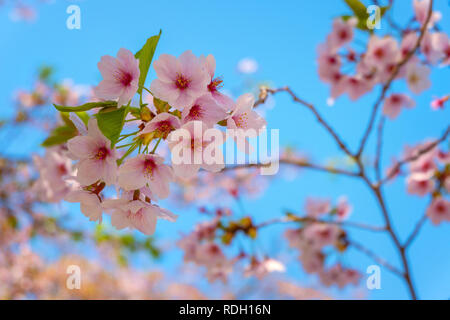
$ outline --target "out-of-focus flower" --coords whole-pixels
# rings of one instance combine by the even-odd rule
[[[450,202],[442,197],[436,197],[426,211],[427,215],[435,226],[439,224],[443,221],[450,221]]]
[[[411,99],[411,98],[404,94],[391,94],[390,96],[385,99],[383,107],[383,114],[387,116],[387,117],[391,119],[395,119],[399,114],[402,108],[402,107],[409,108],[413,108],[415,105],[415,101]]]
[[[244,58],[240,60],[237,65],[237,70],[241,73],[246,74],[250,74],[255,73],[258,69],[259,66],[258,65],[257,61],[251,58]]]

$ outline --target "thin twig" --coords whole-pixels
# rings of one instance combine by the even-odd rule
[[[280,223],[304,222],[307,223],[321,223],[341,226],[342,227],[350,227],[369,231],[376,232],[382,232],[387,231],[385,227],[374,226],[356,222],[346,221],[339,221],[327,220],[319,219],[307,216],[297,217],[293,217],[287,216],[285,217],[277,218],[263,222],[257,225],[256,224],[256,228],[260,228]]]
[[[320,114],[313,105],[300,98],[287,86],[279,88],[273,89],[262,87],[260,89],[260,94],[259,98],[255,103],[254,108],[261,104],[265,102],[269,94],[273,95],[279,92],[287,92],[292,98],[296,102],[304,106],[310,110],[314,115],[316,119],[328,132],[333,138],[340,148],[342,150],[349,156],[353,158],[353,155],[342,140],[335,131],[326,121]]]
[[[377,140],[376,154],[375,161],[375,173],[377,181],[381,181],[381,161],[382,155],[383,137],[383,133],[385,121],[385,117],[384,116],[380,118],[378,129]]]
[[[384,259],[380,257],[372,251],[367,248],[364,246],[353,240],[352,239],[349,243],[350,246],[363,253],[367,256],[374,260],[377,263],[394,273],[401,277],[405,277],[404,276],[403,272],[394,266],[392,265]]]
[[[413,231],[407,239],[404,244],[403,246],[406,250],[409,247],[418,234],[422,227],[425,223],[427,220],[428,217],[425,213],[417,223]]]
[[[326,172],[332,174],[343,175],[353,177],[359,177],[359,173],[336,168],[322,166],[310,163],[301,159],[283,158],[279,160],[279,164],[283,164],[297,166],[302,168],[306,168],[311,169],[317,171]],[[224,167],[223,171],[235,170],[245,168],[256,168],[267,167],[271,165],[270,163],[266,164],[255,164],[251,163],[249,164],[241,164],[232,166]]]

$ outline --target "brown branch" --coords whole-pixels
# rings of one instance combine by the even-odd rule
[[[393,81],[398,74],[400,70],[410,59],[414,54],[419,47],[427,29],[428,24],[432,14],[433,0],[431,0],[428,10],[427,18],[422,27],[420,31],[420,34],[415,45],[396,66],[388,80],[382,88],[381,94],[374,104],[367,127],[361,140],[360,145],[356,154],[356,157],[359,158],[363,151],[368,138],[372,130],[378,110],[388,91]]]
[[[285,217],[277,218],[263,222],[255,226],[256,228],[260,228],[268,226],[279,223],[305,222],[306,223],[321,223],[341,226],[342,227],[350,227],[369,231],[376,232],[382,232],[387,231],[385,227],[374,226],[356,222],[346,221],[339,221],[327,220],[319,219],[307,216],[297,217],[293,217],[287,216]]]
[[[383,137],[383,133],[385,121],[385,117],[383,115],[380,120],[378,128],[377,141],[376,153],[375,162],[375,173],[377,181],[381,181],[381,159],[382,155]]]
[[[359,173],[337,168],[327,167],[322,166],[310,163],[301,159],[283,158],[279,160],[279,164],[291,165],[296,166],[301,168],[305,168],[317,171],[326,172],[332,174],[343,175],[353,177],[359,177]],[[255,168],[268,167],[271,165],[270,163],[266,164],[255,164],[249,163],[251,164],[242,164],[226,167],[222,171],[236,170],[243,168]]]
[[[394,266],[392,265],[384,259],[380,257],[372,251],[368,249],[359,243],[352,240],[349,243],[350,246],[363,253],[367,256],[374,260],[375,262],[401,277],[405,277],[404,276],[403,272]]]
[[[259,99],[255,103],[254,108],[261,104],[265,102],[269,94],[273,95],[279,92],[286,92],[291,96],[294,101],[304,106],[310,110],[314,115],[316,119],[328,132],[333,138],[340,148],[343,151],[349,156],[353,158],[354,157],[343,141],[336,132],[326,121],[320,114],[313,105],[301,99],[287,86],[282,88],[273,89],[265,87],[260,87],[260,92]]]
[[[404,244],[403,246],[406,250],[409,247],[418,234],[422,227],[425,223],[427,220],[427,214],[424,214],[421,218],[417,223],[413,231],[407,239]]]

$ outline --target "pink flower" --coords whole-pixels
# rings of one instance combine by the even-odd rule
[[[354,101],[358,100],[360,97],[370,91],[372,86],[367,80],[362,78],[360,75],[355,75],[357,76],[346,77],[343,85],[345,86],[345,90],[348,94],[351,100]]]
[[[331,205],[329,200],[327,199],[319,199],[307,198],[305,203],[305,207],[304,209],[307,215],[311,217],[317,218],[322,215],[329,213],[331,210]]]
[[[64,200],[71,202],[80,203],[80,209],[83,214],[88,217],[90,221],[97,221],[102,222],[102,208],[100,200],[98,195],[86,190],[80,189],[78,190],[74,190],[70,192],[65,196]]]
[[[430,4],[430,0],[414,0],[413,4],[414,12],[415,12],[416,20],[422,25],[424,24],[428,15],[429,6]],[[442,17],[441,13],[437,11],[438,12],[432,12],[432,17],[431,15],[430,20],[427,26],[429,29],[433,27],[435,23],[439,21]]]
[[[222,133],[216,129],[209,129],[200,121],[192,121],[185,124],[179,129],[172,132],[168,137],[168,142],[172,155],[172,166],[176,176],[188,179],[192,178],[200,168],[213,172],[219,172],[224,166],[224,161],[223,154],[221,149],[224,141]],[[205,132],[213,133],[210,137]]]
[[[103,79],[98,86],[94,88],[94,93],[97,98],[108,100],[109,99],[118,99],[118,106],[126,105],[130,101],[137,91],[140,73],[139,66],[139,60],[136,59],[131,51],[121,48],[117,54],[117,58],[107,55],[102,57],[98,65],[98,67],[102,75]]]
[[[311,246],[316,249],[320,249],[325,246],[332,245],[336,242],[340,234],[340,230],[338,226],[329,224],[321,223],[313,223],[304,228],[303,235],[305,241]]]
[[[426,56],[427,60],[432,64],[436,64],[440,60],[445,57],[445,53],[442,50],[444,46],[448,41],[447,35],[443,33],[431,33],[427,32],[423,38],[421,44],[421,49],[422,53]]]
[[[417,195],[422,196],[424,196],[434,191],[435,185],[435,184],[434,180],[430,179],[418,180],[413,177],[410,176],[407,180],[407,189],[408,193]]]
[[[336,213],[339,220],[343,220],[347,219],[350,215],[353,209],[352,207],[348,202],[347,198],[345,197],[341,197],[338,199],[338,203],[336,209]]]
[[[340,74],[341,60],[340,56],[336,53],[330,50],[330,46],[321,44],[318,49],[319,56],[318,54],[318,73],[321,80],[325,82],[336,82],[336,74]]]
[[[125,194],[125,196],[119,199],[110,199],[103,201],[103,207],[107,210],[111,210],[111,224],[119,230],[126,228],[136,229],[147,235],[152,235],[155,231],[157,220],[158,218],[167,220],[172,222],[176,221],[177,216],[165,209],[163,209],[158,206],[139,199],[135,200],[131,199],[130,194]]]
[[[439,224],[443,221],[450,221],[450,202],[441,197],[436,197],[438,198],[434,198],[431,204],[428,208],[426,212],[431,221],[434,225],[438,225]]]
[[[401,44],[400,50],[402,59],[406,57],[414,48],[417,43],[418,37],[418,35],[414,32],[408,32],[403,38]]]
[[[356,25],[357,21],[354,17],[346,21],[341,18],[336,18],[333,22],[332,32],[327,38],[327,43],[333,51],[338,49],[353,39],[353,29]]]
[[[433,110],[437,110],[444,109],[444,106],[446,102],[450,99],[450,95],[448,95],[441,98],[437,98],[432,101],[430,105]]]
[[[350,269],[344,269],[341,264],[337,264],[332,267],[326,270],[324,270],[319,274],[321,282],[328,287],[332,285],[336,285],[340,288],[343,288],[349,284],[357,284],[361,276],[356,270]]]
[[[369,65],[377,69],[381,69],[381,67],[390,64],[395,63],[399,57],[399,53],[397,41],[390,36],[382,38],[375,36],[371,36],[368,46],[367,52],[364,58],[365,62]]]
[[[70,152],[75,158],[80,160],[77,164],[77,180],[84,186],[90,185],[99,180],[104,181],[108,185],[115,183],[117,170],[116,155],[115,149],[111,149],[111,142],[103,135],[99,129],[95,118],[90,118],[88,124],[88,135],[84,136],[78,136],[73,138],[68,141],[68,148]]]
[[[411,108],[415,106],[415,101],[411,99],[411,98],[404,94],[391,94],[390,96],[385,99],[383,107],[383,114],[387,116],[387,117],[391,119],[395,119],[399,114],[401,110],[402,107]]]
[[[406,77],[409,88],[414,94],[419,94],[423,91],[427,90],[431,85],[429,78],[430,73],[430,69],[426,66],[421,64],[409,64],[406,70]]]
[[[206,124],[207,127],[212,127],[218,122],[225,119],[227,115],[223,108],[219,106],[213,98],[209,95],[204,95],[195,100],[195,101],[192,105],[183,109],[182,114],[182,119],[184,124],[190,121],[199,120]]]
[[[173,170],[167,165],[163,164],[165,158],[152,154],[141,154],[133,158],[127,160],[119,169],[118,185],[127,191],[136,190],[148,186],[151,192],[161,199],[169,197],[169,185],[173,178]]]
[[[47,149],[44,158],[36,155],[33,156],[33,161],[39,173],[39,177],[33,185],[33,189],[42,201],[51,202],[58,202],[72,189],[65,179],[73,174],[72,162],[59,148],[55,147]]]
[[[167,138],[168,134],[174,130],[180,128],[181,124],[179,118],[171,114],[165,112],[157,115],[149,122],[148,122],[143,130],[138,134],[140,135],[155,132],[164,139]]]
[[[226,110],[231,109],[234,103],[232,99],[226,95],[221,93],[219,90],[222,86],[222,79],[219,77],[214,78],[216,64],[214,56],[208,55],[206,58],[202,57],[202,60],[208,73],[210,80],[209,84],[207,85],[207,89],[212,97],[215,101],[219,105]]]
[[[181,111],[185,107],[192,105],[195,99],[207,92],[207,86],[211,79],[199,59],[190,51],[185,51],[178,59],[172,55],[162,54],[157,61],[154,62],[154,67],[158,77],[151,84],[151,90],[154,96],[169,103],[173,107]]]
[[[303,250],[300,257],[300,260],[302,264],[303,269],[306,273],[311,274],[321,272],[323,269],[325,256],[320,251],[313,249],[306,249],[308,250]]]

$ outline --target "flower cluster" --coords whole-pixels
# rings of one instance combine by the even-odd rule
[[[149,90],[143,85],[151,58],[138,52],[135,57],[129,50],[122,48],[117,52],[117,57],[103,56],[98,64],[103,80],[93,89],[94,101],[77,107],[64,106],[77,101],[77,95],[70,95],[73,91],[60,89],[60,94],[54,96],[55,107],[60,111],[71,113],[68,118],[63,112],[62,116],[67,128],[76,131],[68,141],[49,150],[44,159],[36,156],[35,161],[42,176],[35,185],[47,201],[57,202],[63,197],[66,201],[80,203],[82,213],[92,221],[101,221],[103,211],[111,214],[112,225],[119,229],[127,228],[136,229],[148,235],[154,234],[157,219],[175,221],[177,216],[155,204],[158,200],[168,198],[172,182],[194,178],[200,169],[216,173],[225,167],[221,149],[226,135],[216,128],[220,135],[208,138],[207,130],[220,125],[237,131],[235,139],[242,135],[245,142],[244,151],[250,150],[245,130],[252,129],[256,132],[265,127],[266,121],[253,110],[254,98],[251,94],[244,94],[235,101],[221,92],[222,78],[215,76],[215,60],[212,55],[196,57],[190,50],[177,57],[163,53],[153,64],[157,77],[152,82]],[[164,141],[171,152],[172,164],[166,164],[166,158],[155,151]],[[115,186],[117,198],[107,199],[107,190]],[[139,107],[131,106],[136,92],[140,96]],[[150,103],[143,103],[143,91],[150,93]],[[138,128],[132,133],[121,133],[134,125]],[[173,157],[182,157],[182,161],[175,161]],[[128,121],[133,121],[130,126],[123,126]],[[70,159],[78,161],[73,166]],[[129,148],[125,153],[121,148]]]
[[[353,210],[345,198],[341,198],[334,208],[328,199],[308,198],[305,204],[305,208],[306,216],[302,218],[297,217],[292,220],[302,222],[302,227],[295,229],[287,229],[285,235],[291,247],[298,249],[301,253],[299,258],[305,272],[309,274],[318,274],[322,283],[326,286],[336,285],[341,288],[351,283],[355,284],[359,281],[360,275],[357,271],[349,268],[343,268],[339,263],[331,267],[326,266],[326,255],[325,248],[333,247],[340,252],[345,251],[348,244],[346,232],[340,227],[339,222],[346,219]],[[336,220],[325,220],[326,216],[338,218]]]
[[[318,66],[318,73],[321,80],[331,85],[330,102],[342,95],[347,94],[354,101],[371,91],[378,84],[385,84],[395,79],[405,79],[411,92],[418,94],[428,89],[431,84],[429,79],[430,69],[427,65],[435,65],[448,66],[450,59],[450,40],[444,32],[432,31],[431,26],[440,19],[440,12],[434,12],[420,44],[420,53],[424,56],[423,60],[415,50],[419,40],[420,28],[425,21],[429,4],[428,0],[414,0],[415,19],[419,26],[417,30],[409,29],[402,33],[402,38],[399,40],[389,35],[382,37],[375,35],[370,36],[365,50],[359,53],[350,46],[357,23],[357,18],[346,19],[342,18],[336,18],[333,24],[333,30],[328,36],[326,42],[319,47]],[[396,118],[403,107],[412,108],[415,104],[413,100],[405,94],[393,93],[384,100],[383,114],[392,119]],[[356,70],[352,75],[341,71],[351,69]]]
[[[433,224],[437,225],[444,221],[450,221],[450,202],[446,199],[446,195],[450,192],[450,153],[436,147],[429,148],[431,142],[427,142],[411,147],[405,147],[404,158],[413,158],[416,160],[409,162],[409,171],[406,180],[408,193],[422,197],[427,195],[431,195],[432,199],[431,203],[426,212]],[[426,152],[421,151],[431,149]]]

